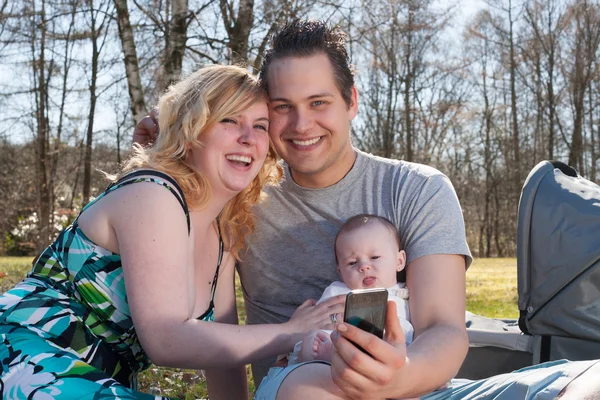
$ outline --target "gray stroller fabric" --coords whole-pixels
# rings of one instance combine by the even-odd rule
[[[465,315],[466,322],[466,326],[468,330],[469,342],[471,347],[485,347],[490,346],[512,350],[527,352],[532,352],[531,336],[522,333],[517,324],[516,320],[508,319],[500,319],[488,318],[477,315],[467,311]]]
[[[519,321],[517,330],[510,320],[489,319],[467,313],[466,322],[470,343],[469,352],[458,376],[473,379],[483,378],[532,364],[558,359],[587,360],[600,358],[600,186],[579,176],[575,170],[560,162],[542,161],[531,171],[525,182],[519,205],[517,236],[517,266]]]
[[[467,331],[469,339],[469,351],[457,375],[458,378],[480,379],[513,371],[533,364],[533,344],[531,336],[523,334],[518,327],[515,320],[486,318],[467,311],[465,316]]]
[[[537,335],[553,335],[600,341],[600,187],[579,176],[569,176],[549,162],[545,161],[537,165],[526,180],[520,200],[517,242],[518,288],[518,306],[521,311],[520,326],[524,332]],[[573,174],[573,169],[564,171]]]

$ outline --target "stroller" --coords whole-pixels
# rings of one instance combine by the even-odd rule
[[[468,355],[457,377],[476,379],[484,378],[542,362],[561,359],[584,360],[600,358],[600,186],[580,177],[574,169],[561,162],[542,161],[531,171],[524,184],[519,205],[517,233],[518,305],[520,312],[519,321],[485,318],[467,312],[466,321],[470,344]]]

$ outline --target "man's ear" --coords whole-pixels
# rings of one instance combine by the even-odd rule
[[[405,268],[406,264],[406,254],[404,250],[399,250],[397,254],[398,254],[398,265],[397,270],[398,272],[403,270]]]
[[[358,111],[358,95],[357,91],[356,86],[352,86],[351,93],[350,103],[348,109],[349,116],[349,120],[353,120],[356,116]]]

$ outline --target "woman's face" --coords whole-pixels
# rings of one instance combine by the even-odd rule
[[[227,196],[235,195],[249,185],[256,176],[261,168],[267,154],[269,146],[269,140],[268,131],[269,127],[268,108],[265,102],[259,102],[237,115],[228,116],[215,124],[200,135],[199,140],[204,146],[200,147],[194,146],[188,156],[188,161],[194,164],[203,174],[210,183],[213,196],[221,194]]]

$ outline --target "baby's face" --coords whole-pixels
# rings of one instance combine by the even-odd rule
[[[395,236],[388,228],[377,222],[372,222],[358,229],[344,233],[338,237],[336,249],[338,260],[338,270],[344,283],[351,289],[382,288],[388,288],[393,286],[398,282],[396,273],[404,268],[405,262],[404,251],[399,251]]]

